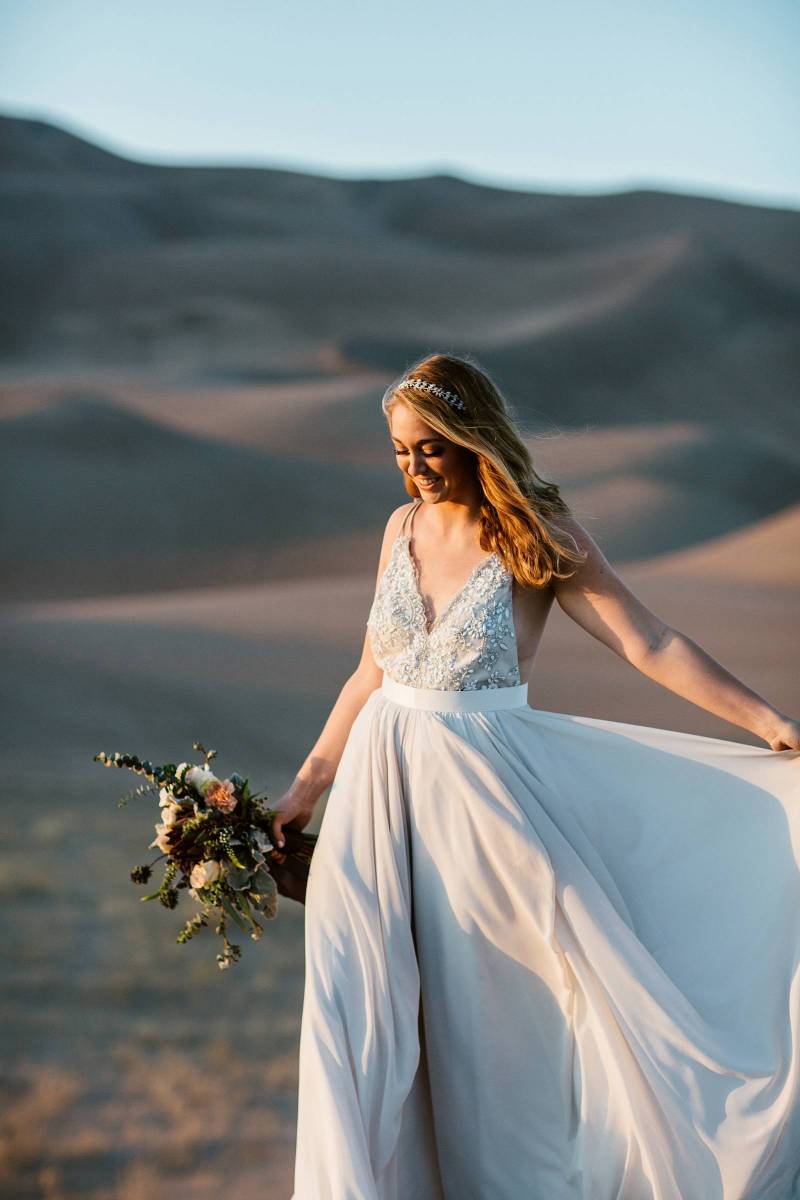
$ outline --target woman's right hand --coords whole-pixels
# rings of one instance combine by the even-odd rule
[[[276,803],[269,807],[276,811],[272,821],[272,833],[276,848],[281,849],[284,845],[285,840],[282,831],[284,825],[289,824],[301,831],[310,821],[314,813],[316,800],[300,793],[294,784],[280,798]]]

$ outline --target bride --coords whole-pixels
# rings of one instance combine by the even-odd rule
[[[305,913],[306,975],[300,1042],[295,1200],[789,1200],[800,1192],[800,725],[734,677],[687,636],[661,620],[628,589],[552,485],[540,478],[496,386],[473,360],[434,353],[388,387],[383,403],[396,462],[412,500],[388,517],[361,661],[342,689],[320,736],[277,807],[276,842],[284,824],[305,827],[323,790],[331,787],[309,875]],[[553,599],[576,623],[649,678],[764,740],[765,746],[531,708],[526,701],[537,650]]]

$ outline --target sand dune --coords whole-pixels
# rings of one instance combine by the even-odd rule
[[[136,745],[167,754],[198,736],[211,736],[267,777],[294,770],[314,740],[341,685],[357,664],[374,586],[374,569],[354,574],[67,601],[29,601],[0,613],[0,636],[5,664],[3,751],[6,763],[21,763],[43,745],[71,771],[84,772],[103,742],[114,748]],[[798,708],[797,673],[790,647],[795,646],[800,508],[699,547],[620,568],[628,585],[662,617],[696,639],[731,670],[789,712]],[[538,707],[686,729],[758,744],[755,736],[705,713],[639,674],[590,637],[554,606],[538,658],[531,702]]]
[[[592,197],[512,192],[442,176],[396,181],[345,181],[286,171],[155,167],[118,158],[41,122],[0,121],[0,258],[11,281],[0,317],[4,369],[0,384],[5,572],[3,629],[14,677],[24,679],[15,719],[18,746],[35,739],[42,704],[56,741],[67,746],[77,728],[133,728],[152,714],[206,710],[236,737],[273,716],[286,744],[296,745],[314,723],[298,709],[296,732],[273,707],[292,690],[318,715],[360,646],[383,522],[406,494],[394,469],[377,400],[410,355],[439,346],[474,353],[494,374],[524,426],[540,473],[559,482],[574,511],[607,552],[653,598],[718,636],[708,605],[733,605],[723,623],[744,651],[759,613],[778,623],[792,587],[800,466],[797,395],[800,269],[792,252],[800,237],[799,214],[647,190]],[[556,708],[598,660],[596,703],[606,703],[604,660],[555,614],[542,659]],[[241,698],[229,709],[215,693],[220,679]]]
[[[287,171],[165,167],[125,161],[40,122],[5,119],[0,127],[0,161],[5,168],[0,193],[0,258],[12,283],[2,315],[7,362],[18,366],[90,363],[143,368],[195,381],[342,374],[367,365],[390,375],[409,357],[437,344],[479,353],[528,420],[574,425],[589,419],[606,423],[695,419],[739,422],[751,429],[769,422],[795,434],[800,296],[798,213],[644,190],[590,198],[510,192],[441,175],[400,181],[345,181]]]
[[[800,523],[800,253],[800,213],[644,189],[590,197],[509,191],[442,175],[400,180],[339,180],[283,170],[153,166],[124,159],[38,120],[0,119],[0,522],[5,570],[0,595],[0,744],[10,809],[0,885],[13,910],[5,1038],[10,1049],[7,1184],[21,1196],[31,1185],[105,1199],[112,1174],[120,1196],[191,1195],[289,1193],[296,1099],[297,1009],[302,993],[302,910],[288,902],[262,948],[247,947],[234,984],[219,981],[210,936],[183,948],[171,943],[167,915],[139,903],[126,875],[151,837],[152,796],[120,814],[114,801],[138,781],[92,763],[98,749],[138,752],[160,762],[190,756],[197,737],[276,800],[304,758],[361,651],[385,515],[405,498],[377,401],[410,357],[438,348],[474,354],[496,377],[521,421],[540,473],[555,481],[637,596],[782,709],[800,716],[796,666]],[[541,708],[693,731],[763,746],[759,737],[702,711],[633,670],[553,606],[537,661],[529,702]],[[208,1077],[223,1070],[231,1095],[208,1116]]]
[[[141,373],[83,369],[48,376],[40,373],[19,374],[0,381],[0,421],[32,413],[75,396],[89,396],[101,402],[105,399],[150,420],[189,434],[270,452],[295,454],[301,444],[304,457],[359,464],[385,464],[388,441],[386,426],[377,403],[388,381],[385,374],[370,371],[297,380],[226,383],[224,387],[210,383],[170,384]]]
[[[800,587],[800,506],[794,506],[760,522],[705,543],[660,556],[647,563],[647,575],[654,580],[675,576],[694,579],[746,584],[756,588],[760,585],[793,589]],[[795,635],[794,648],[798,645]]]
[[[71,395],[52,405],[5,421],[0,446],[5,552],[14,569],[5,574],[3,589],[7,600],[36,595],[79,595],[120,590],[199,586],[221,579],[262,578],[271,571],[270,554],[284,547],[294,550],[298,526],[310,540],[330,530],[346,535],[365,527],[365,513],[390,510],[393,478],[373,468],[362,467],[356,488],[346,466],[334,462],[308,464],[300,456],[270,455],[172,430],[93,396]]]
[[[363,384],[355,400],[350,389],[280,385],[236,390],[222,403],[219,394],[138,384],[109,386],[109,392],[17,383],[8,387],[10,414],[0,424],[0,483],[6,553],[15,567],[3,577],[4,601],[202,588],[219,584],[372,571],[387,514],[407,498],[393,461],[375,386]],[[590,428],[528,439],[539,473],[558,482],[577,516],[615,562],[666,553],[737,529],[783,508],[800,494],[800,450],[771,432],[746,432],[687,422],[634,427]]]
[[[800,327],[799,213],[649,191],[582,198],[488,188],[444,175],[397,181],[348,181],[269,169],[173,168],[124,160],[41,122],[4,119],[0,123],[0,257],[11,273],[4,314],[6,379],[0,382],[0,413],[5,416],[7,544],[13,563],[4,592],[11,599],[127,591],[136,587],[144,555],[168,588],[215,583],[214,570],[238,582],[336,569],[337,558],[364,570],[387,511],[406,496],[391,467],[378,396],[410,356],[438,346],[476,354],[502,386],[543,464],[610,555],[625,562],[723,534],[798,502]],[[198,552],[211,539],[217,558],[204,577]],[[289,498],[301,478],[307,491],[301,513]]]

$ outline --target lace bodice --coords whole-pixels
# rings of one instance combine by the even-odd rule
[[[520,678],[512,609],[513,575],[494,552],[488,555],[471,572],[467,581],[430,625],[420,590],[417,569],[410,548],[411,534],[402,533],[395,539],[388,564],[378,583],[366,625],[374,660],[390,678],[413,687],[461,691],[518,685]]]

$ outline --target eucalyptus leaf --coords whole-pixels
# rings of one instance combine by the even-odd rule
[[[249,928],[242,916],[236,909],[231,902],[227,900],[222,900],[222,906],[226,912],[243,932],[249,933]]]
[[[223,874],[226,882],[236,891],[244,890],[250,886],[252,870],[244,866],[238,866],[231,862],[225,862],[223,865]]]
[[[268,892],[275,887],[275,881],[266,864],[262,862],[258,867],[253,877],[252,886],[254,891],[264,893]]]
[[[277,915],[278,901],[277,886],[275,880],[266,868],[260,868],[254,879],[253,885],[254,889],[249,898],[256,908],[260,912],[268,919],[272,919]]]

